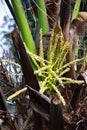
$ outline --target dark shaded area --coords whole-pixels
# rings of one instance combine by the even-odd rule
[[[64,129],[63,124],[64,119],[63,121],[62,111],[62,108],[60,104],[60,103],[53,101],[52,100],[52,103],[48,97],[44,95],[39,93],[39,92],[35,90],[30,87],[28,87],[30,98],[30,102],[32,109],[33,107],[34,113],[35,122],[35,126],[34,130],[55,130],[53,129],[57,130],[61,129],[62,130]]]
[[[1,89],[0,90],[0,110],[4,111],[8,111],[7,110],[5,99],[4,95]]]
[[[35,74],[34,76],[34,71],[31,65],[30,60],[26,52],[23,42],[17,29],[15,29],[12,33],[12,37],[14,45],[18,55],[21,66],[23,71],[26,82],[28,85],[37,90],[39,90],[40,86],[39,88],[39,84],[37,80]]]
[[[60,104],[56,103],[53,101],[52,100],[50,107],[50,115],[49,113],[50,116],[49,121],[50,119],[49,124],[49,130],[55,130],[53,129],[58,130],[64,130],[64,125],[62,112],[62,108]]]

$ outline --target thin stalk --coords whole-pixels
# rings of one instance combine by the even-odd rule
[[[25,91],[27,91],[27,87],[23,87],[25,88],[21,89],[8,97],[7,100],[11,100],[17,96]]]
[[[76,1],[73,14],[72,19],[73,20],[77,18],[78,16],[79,11],[81,2],[81,0],[76,0]]]
[[[38,16],[40,24],[40,28],[42,28],[42,34],[44,35],[48,33],[49,31],[49,29],[48,22],[46,9],[44,0],[36,0],[37,8],[38,12]]]
[[[23,41],[24,41],[26,45],[30,52],[31,51],[32,53],[36,53],[35,43],[34,43],[31,33],[28,23],[28,22],[25,15],[22,5],[20,0],[11,0],[11,1],[14,11],[18,25],[22,35]]]

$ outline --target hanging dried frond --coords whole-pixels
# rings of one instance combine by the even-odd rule
[[[64,35],[65,40],[69,40],[69,34],[70,20],[70,15],[71,11],[70,13],[71,9],[71,1],[70,0],[66,0],[65,2],[65,0],[61,0],[60,13],[60,25],[62,29],[62,31]]]
[[[52,30],[57,21],[58,16],[60,11],[60,4],[61,0],[46,0],[46,5],[48,18],[50,29]]]

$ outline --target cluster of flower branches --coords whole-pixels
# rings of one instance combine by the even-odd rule
[[[61,101],[63,104],[64,105],[66,104],[64,99],[60,92],[60,87],[64,87],[68,84],[76,83],[79,84],[84,82],[82,81],[74,80],[70,78],[64,77],[64,74],[68,72],[70,69],[71,64],[72,64],[77,61],[73,61],[69,63],[64,64],[65,62],[66,56],[68,52],[69,44],[69,42],[65,42],[64,39],[62,32],[59,26],[57,24],[52,34],[50,39],[50,43],[47,56],[47,59],[44,59],[43,46],[42,35],[42,31],[40,31],[40,48],[39,55],[34,54],[27,49],[26,45],[25,45],[27,52],[29,55],[29,56],[33,62],[37,69],[36,69],[34,73],[35,73],[38,79],[40,86],[40,92],[43,93],[46,91],[55,91],[57,93],[58,97]]]

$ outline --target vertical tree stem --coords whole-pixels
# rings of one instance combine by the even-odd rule
[[[27,20],[25,15],[24,12],[22,5],[20,0],[11,0],[11,1],[14,11],[17,21],[18,25],[22,35],[23,40],[25,43],[29,50],[30,51],[33,53],[36,53],[35,43],[34,43],[31,33]]]
[[[42,29],[42,33],[43,35],[48,33],[49,31],[48,21],[47,16],[45,4],[44,0],[36,0],[37,5],[38,7],[37,6],[38,12],[38,16],[40,24],[40,26]]]
[[[81,2],[81,0],[76,0],[76,4],[75,5],[73,14],[72,19],[73,20],[77,18],[78,16],[79,11]]]

